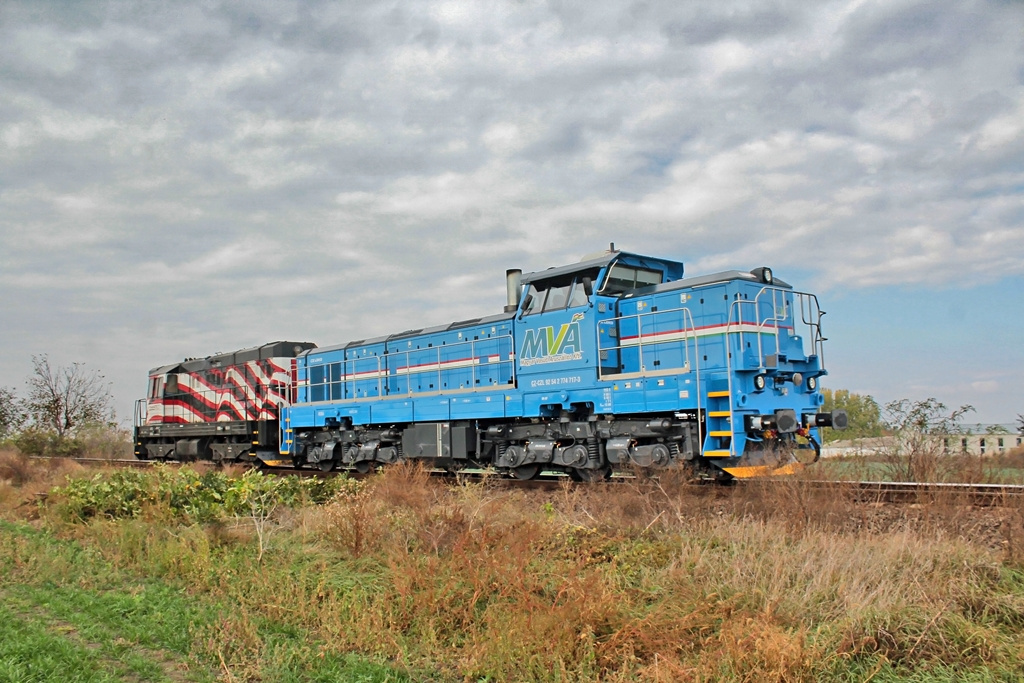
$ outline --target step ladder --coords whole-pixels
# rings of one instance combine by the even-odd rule
[[[702,451],[703,456],[709,458],[726,458],[733,457],[733,422],[732,397],[727,378],[717,378],[708,380],[706,431]]]

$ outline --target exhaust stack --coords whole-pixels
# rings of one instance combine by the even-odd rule
[[[508,313],[516,311],[520,303],[522,284],[522,271],[519,269],[510,269],[506,271],[507,301],[504,311]]]

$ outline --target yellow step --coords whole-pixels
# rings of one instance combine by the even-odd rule
[[[708,393],[709,397],[713,398],[730,397],[730,391],[725,390],[723,391],[713,391]]]
[[[731,451],[727,450],[707,450],[703,452],[703,457],[714,458],[725,458],[732,457]]]
[[[709,417],[731,417],[731,411],[709,411],[708,414]]]
[[[712,431],[708,434],[713,437],[729,437],[733,436],[733,432],[729,431]]]

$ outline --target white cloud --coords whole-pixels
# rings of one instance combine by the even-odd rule
[[[998,392],[1000,389],[1000,382],[993,380],[984,380],[971,383],[971,389],[980,393],[990,394]]]
[[[976,145],[979,150],[986,151],[1015,143],[1019,147],[1024,141],[1024,92],[1018,94],[1019,99],[1014,111],[1004,115],[998,116],[990,120],[978,131]]]
[[[931,95],[917,88],[909,91],[886,93],[884,100],[868,106],[857,115],[857,119],[866,133],[873,136],[878,136],[902,142],[910,141],[925,135],[931,130],[939,113],[939,108]]]
[[[0,90],[0,318],[19,338],[0,343],[0,358],[16,356],[26,344],[53,343],[115,356],[96,326],[121,330],[110,339],[151,341],[123,364],[127,386],[140,365],[158,364],[161,355],[196,355],[206,343],[222,349],[294,334],[328,343],[500,309],[505,267],[544,268],[607,245],[685,258],[689,272],[770,264],[781,274],[797,269],[810,285],[835,291],[876,286],[944,285],[952,272],[963,286],[1023,275],[1024,56],[1018,47],[1024,19],[1013,3],[841,0],[819,4],[589,3],[586,12],[538,2],[280,3],[179,3],[163,6],[54,4],[40,14],[28,0],[6,2],[0,13]],[[13,384],[11,367],[0,362],[0,384]]]

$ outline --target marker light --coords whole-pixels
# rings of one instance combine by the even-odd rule
[[[771,269],[767,267],[761,267],[753,270],[751,272],[756,278],[765,284],[769,285],[773,284],[773,275]]]

